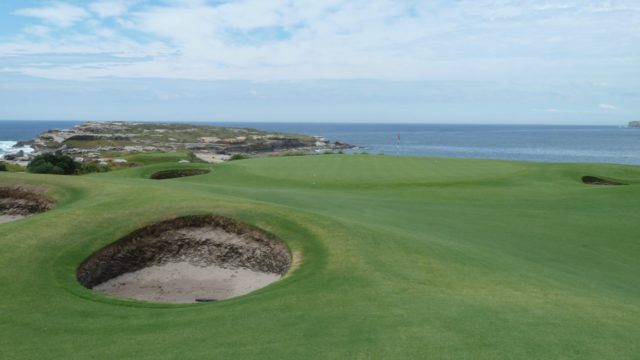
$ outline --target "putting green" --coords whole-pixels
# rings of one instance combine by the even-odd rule
[[[76,177],[0,173],[0,185],[45,185],[58,203],[54,210],[0,226],[0,359],[226,359],[271,358],[275,359],[428,358],[511,358],[618,359],[638,357],[640,345],[640,167],[594,164],[547,164],[431,158],[403,158],[361,155],[323,155],[242,160],[216,165],[163,163],[109,173]],[[76,267],[93,252],[135,230],[156,222],[189,214],[219,214],[255,225],[286,241],[299,264],[285,279],[245,296],[212,303],[185,305],[170,305],[109,298],[82,287],[75,279]],[[161,181],[148,180],[149,175],[168,168],[211,168],[208,174]],[[617,180],[630,185],[622,186],[583,185],[581,178],[584,174]]]

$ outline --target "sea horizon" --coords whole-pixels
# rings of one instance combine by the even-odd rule
[[[206,126],[247,127],[265,131],[294,133],[324,137],[332,141],[344,142],[357,146],[348,153],[364,153],[403,156],[422,156],[490,159],[543,162],[584,162],[640,165],[640,131],[622,126],[606,125],[577,125],[507,124],[363,123],[338,123],[268,122],[225,122],[221,121],[199,122],[145,121],[145,123],[176,123]],[[18,141],[30,140],[49,129],[71,127],[86,121],[31,120],[0,120],[0,154],[18,150],[11,147]]]
[[[477,122],[473,121],[465,122],[437,122],[385,121],[309,121],[301,120],[293,121],[283,120],[279,121],[257,120],[248,121],[232,120],[121,120],[98,120],[88,119],[84,120],[52,119],[0,119],[0,122],[46,122],[69,123],[102,122],[106,123],[113,122],[142,123],[157,123],[200,124],[220,123],[229,124],[262,124],[266,123],[277,124],[342,124],[352,125],[354,124],[377,125],[440,125],[453,126],[458,125],[491,126],[495,125],[516,126],[554,126],[563,127],[567,126],[588,127],[627,127],[629,122],[620,122],[619,124],[601,123],[546,123],[524,122]]]

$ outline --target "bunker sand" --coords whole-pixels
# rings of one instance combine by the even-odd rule
[[[221,300],[246,294],[278,280],[288,271],[291,261],[288,249],[283,242],[255,228],[227,218],[212,216],[196,216],[170,220],[141,229],[97,252],[81,265],[77,272],[78,280],[85,286],[97,292],[125,298],[172,303],[192,303],[201,300]]]
[[[216,265],[198,266],[185,261],[152,266],[133,272],[123,274],[105,282],[93,288],[94,291],[114,296],[158,302],[179,303],[192,303],[199,300],[221,300],[244,295],[266,286],[280,279],[280,274],[267,273],[241,268],[224,268]]]

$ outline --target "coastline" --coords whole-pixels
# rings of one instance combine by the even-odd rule
[[[329,123],[226,122],[198,122],[193,125],[204,125],[250,127],[265,131],[281,131],[301,134],[322,136],[331,141],[340,141],[360,146],[356,149],[344,152],[363,152],[388,155],[492,159],[535,162],[606,163],[632,165],[640,165],[640,134],[632,128],[616,126],[586,125],[473,125],[457,124],[453,125],[435,124]],[[20,124],[15,121],[0,121],[0,132],[5,138],[12,133],[21,134],[34,133],[38,129],[55,127],[61,125],[71,126],[79,122],[41,121],[22,122],[23,127],[32,128],[24,130],[16,129]],[[12,138],[24,140],[33,137],[13,135]],[[396,136],[399,132],[402,137],[398,147],[396,144]]]
[[[30,146],[14,147],[20,141],[14,141],[9,140],[5,141],[0,141],[0,157],[4,156],[6,154],[14,154],[19,152],[22,151],[25,153],[29,153],[33,152],[33,150]]]

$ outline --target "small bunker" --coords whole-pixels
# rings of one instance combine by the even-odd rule
[[[53,203],[38,191],[28,189],[21,187],[0,187],[0,224],[16,220],[35,214],[47,211],[53,206]]]
[[[583,176],[581,179],[584,184],[593,185],[627,185],[621,182],[594,176]]]
[[[205,302],[225,299],[247,294],[278,280],[289,270],[291,259],[287,246],[280,240],[252,226],[221,216],[206,215],[183,217],[158,223],[138,230],[93,254],[77,269],[77,279],[84,286],[98,292],[126,298],[169,303],[182,303]]]
[[[171,169],[169,170],[164,170],[153,173],[150,177],[151,179],[160,180],[175,178],[185,177],[192,176],[201,175],[209,173],[211,171],[208,169]]]

